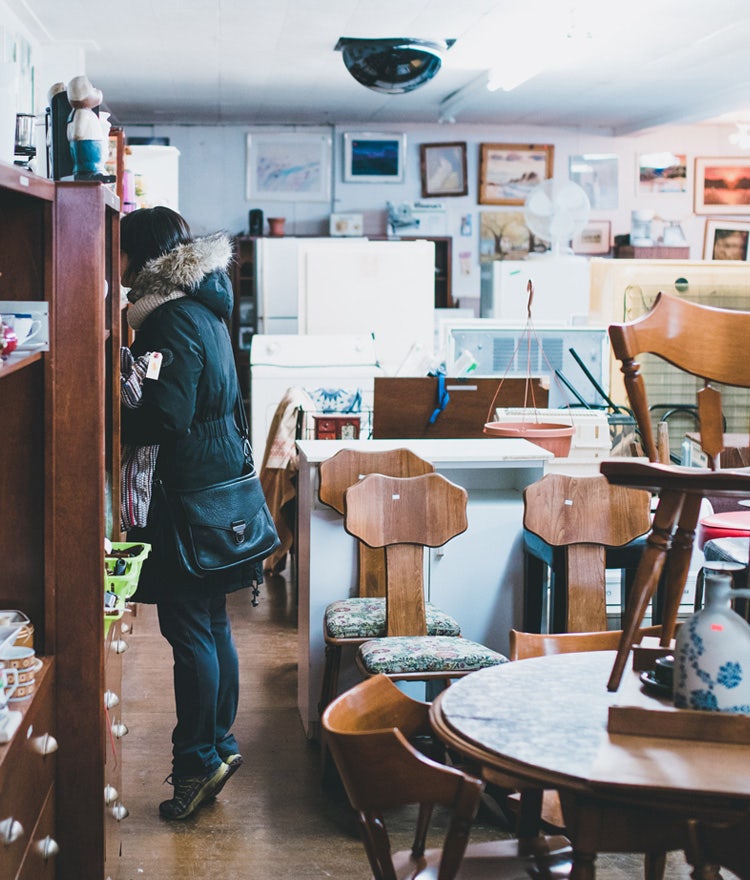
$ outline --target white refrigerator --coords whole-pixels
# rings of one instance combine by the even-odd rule
[[[434,243],[426,241],[373,241],[362,238],[263,238],[258,241],[259,333],[309,335],[370,334],[374,337],[376,357],[385,375],[395,375],[414,350],[432,352],[434,327]]]

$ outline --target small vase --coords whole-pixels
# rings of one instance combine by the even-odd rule
[[[284,236],[285,218],[281,217],[269,217],[268,220],[270,237],[280,237]]]
[[[731,572],[707,569],[705,575],[705,604],[703,609],[695,613],[680,627],[675,643],[674,703],[677,708],[725,712],[750,715],[750,625],[730,607],[731,597],[750,597],[750,589],[732,589]]]

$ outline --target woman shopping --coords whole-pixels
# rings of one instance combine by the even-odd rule
[[[230,240],[223,234],[194,239],[184,218],[164,206],[127,213],[120,222],[122,282],[129,291],[128,323],[135,332],[132,357],[148,356],[139,406],[122,410],[122,440],[132,447],[158,447],[154,478],[166,487],[195,489],[239,477],[253,465],[237,423],[238,386],[231,342],[225,322],[232,313],[233,295],[227,269],[232,257]],[[174,661],[174,688],[177,722],[172,735],[172,798],[159,804],[160,815],[168,819],[186,819],[205,801],[216,796],[243,761],[231,729],[237,712],[239,684],[238,661],[226,607],[226,594],[250,586],[255,594],[262,579],[262,562],[245,564],[198,578],[184,572],[170,541],[168,512],[162,495],[154,491],[144,527],[129,530],[128,539],[152,544],[152,551],[144,563],[134,601],[156,604],[161,633],[172,646]]]

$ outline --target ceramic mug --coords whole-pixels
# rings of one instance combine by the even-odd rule
[[[17,346],[20,347],[30,342],[33,342],[34,337],[38,334],[42,327],[43,323],[39,317],[29,313],[12,313],[2,315],[4,323],[11,326],[17,338]]]
[[[13,645],[5,648],[0,656],[0,665],[4,670],[6,675],[11,674],[16,682],[12,693],[8,696],[11,701],[18,701],[30,698],[35,690],[35,675],[43,666],[41,659],[37,658],[33,648],[24,646]]]
[[[0,709],[5,708],[9,700],[13,697],[18,685],[17,680],[17,675],[16,670],[10,668],[0,667]]]

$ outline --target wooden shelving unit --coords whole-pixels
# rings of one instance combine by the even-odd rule
[[[104,534],[117,538],[108,510],[118,511],[119,457],[119,347],[122,320],[119,296],[119,201],[111,190],[97,183],[54,183],[0,163],[0,300],[43,300],[49,304],[50,351],[15,357],[0,369],[0,394],[3,434],[0,450],[0,495],[4,507],[0,525],[0,608],[17,608],[28,615],[35,627],[35,648],[45,663],[44,683],[23,708],[22,733],[0,748],[0,818],[24,814],[18,839],[0,848],[0,877],[67,880],[102,880],[109,872],[105,842],[110,807],[104,804],[111,720],[104,709],[105,642],[103,624]],[[28,746],[26,717],[43,719],[57,744],[57,749],[41,756]],[[40,858],[38,842],[48,837],[55,841],[56,857]],[[23,761],[23,787],[14,773]]]

